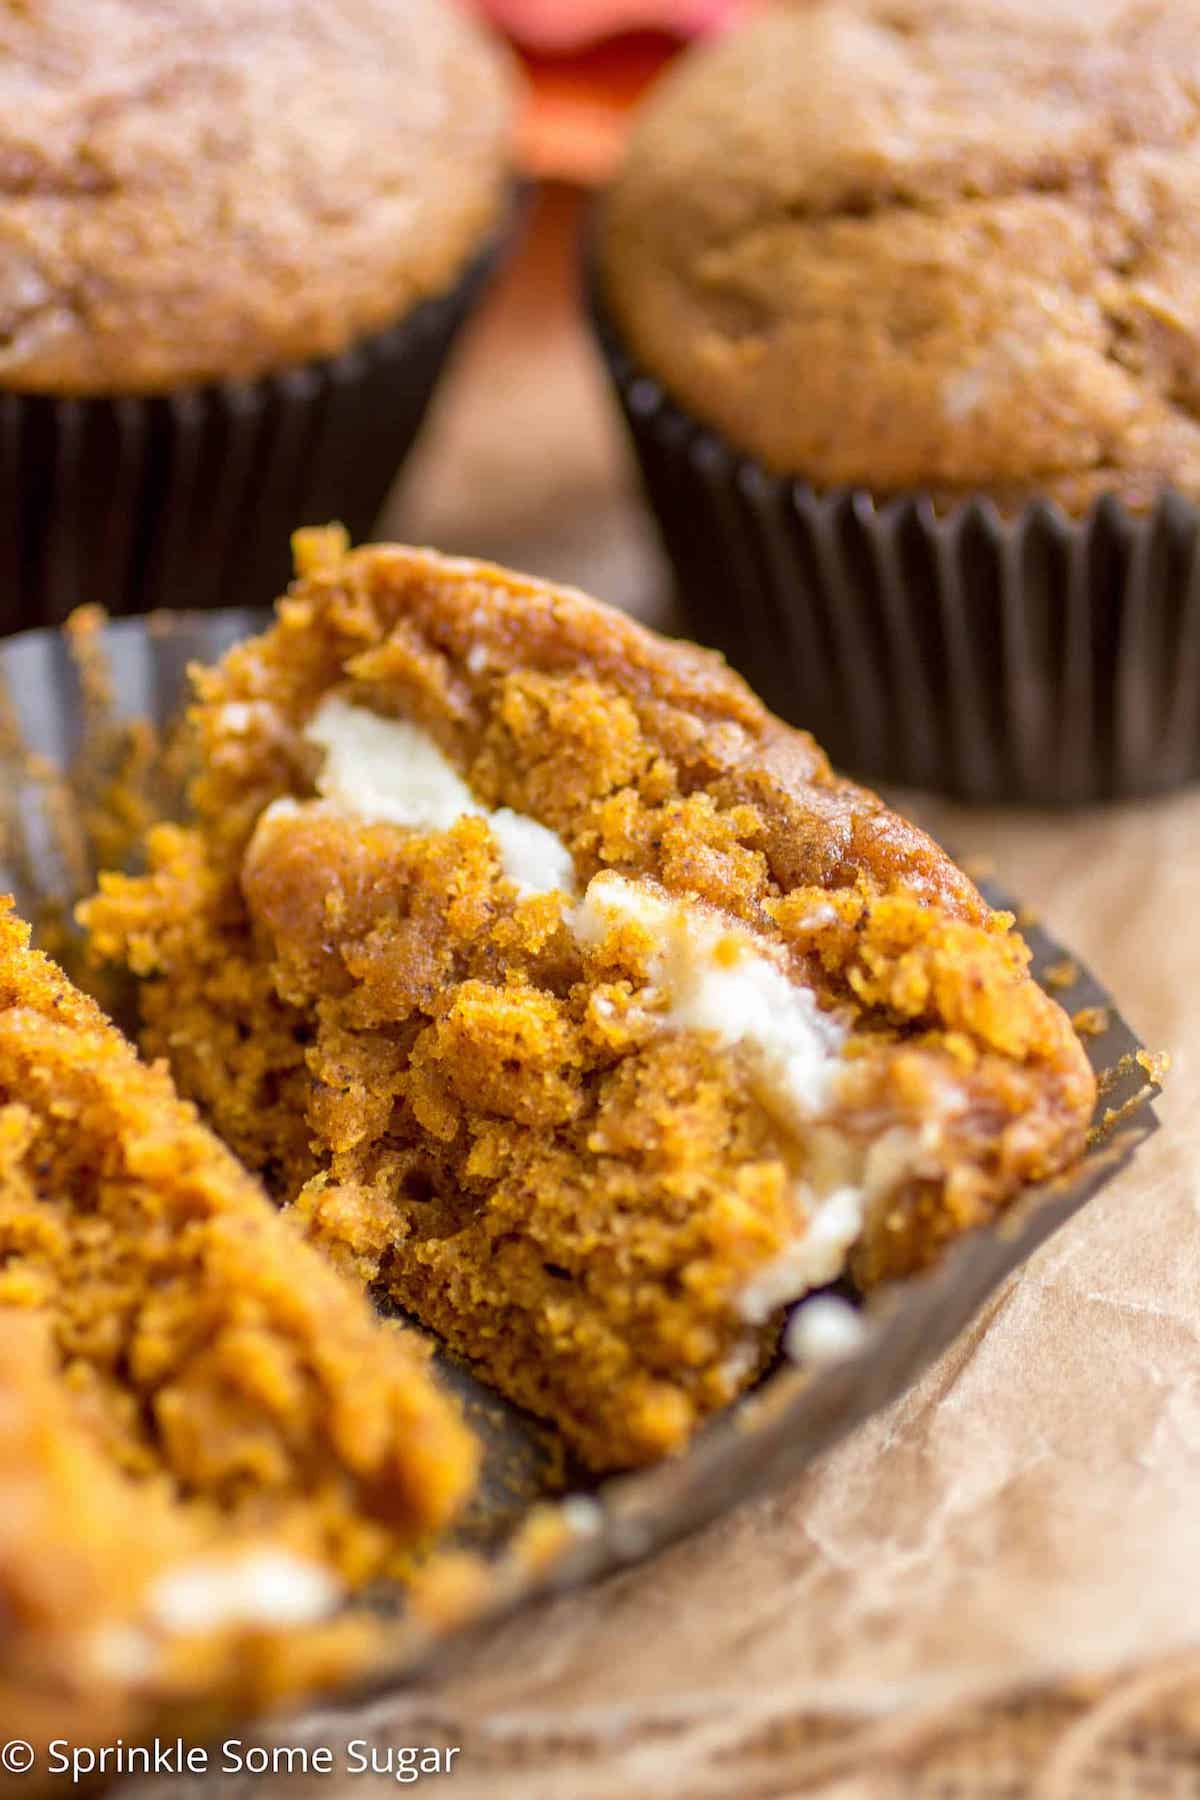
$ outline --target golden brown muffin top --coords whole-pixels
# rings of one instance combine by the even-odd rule
[[[1200,329],[1200,5],[1179,0],[813,0],[775,7],[733,35],[688,56],[648,103],[607,206],[601,256],[608,303],[633,354],[696,414],[776,471],[802,474],[819,486],[862,483],[881,493],[927,488],[948,496],[982,488],[1007,501],[1042,491],[1078,512],[1108,489],[1141,504],[1166,481],[1200,494],[1196,339]]]
[[[247,376],[342,350],[451,284],[496,220],[504,188],[512,88],[501,58],[458,9],[435,0],[0,0],[0,384],[56,394],[152,391]]]

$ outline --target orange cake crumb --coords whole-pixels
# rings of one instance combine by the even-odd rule
[[[153,830],[144,875],[109,875],[83,911],[94,953],[139,975],[145,1043],[334,1260],[390,1293],[510,1396],[551,1420],[594,1467],[637,1463],[682,1445],[700,1420],[748,1386],[770,1355],[784,1303],[849,1269],[862,1285],[909,1272],[1080,1152],[1094,1101],[1094,1079],[1065,1015],[1031,980],[1025,944],[935,845],[869,794],[837,778],[810,737],[781,725],[714,656],[662,640],[584,597],[481,565],[388,546],[348,553],[336,532],[300,535],[300,574],[272,629],[197,677],[200,760],[192,822]]]
[[[48,1744],[56,1738],[93,1749],[140,1737],[158,1721],[202,1731],[223,1715],[248,1711],[330,1685],[367,1667],[380,1630],[369,1618],[333,1612],[336,1589],[320,1572],[245,1531],[218,1541],[204,1519],[173,1502],[165,1487],[126,1475],[96,1441],[61,1375],[45,1317],[26,1309],[0,1312],[0,1677],[0,1727],[32,1746],[43,1775]],[[246,1605],[212,1604],[242,1589]],[[260,1609],[269,1598],[276,1614]]]
[[[476,1446],[452,1403],[436,1388],[423,1345],[386,1322],[314,1252],[175,1092],[165,1069],[144,1067],[127,1041],[47,958],[28,949],[28,928],[0,909],[0,1448],[0,1704],[15,1729],[22,1724],[14,1694],[51,1711],[78,1686],[122,1715],[143,1692],[182,1708],[303,1688],[363,1643],[363,1626],[329,1623],[344,1593],[400,1566],[417,1545],[450,1522],[474,1482]],[[100,1667],[97,1632],[128,1650],[135,1625],[140,1657]]]

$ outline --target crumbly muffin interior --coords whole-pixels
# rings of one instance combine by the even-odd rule
[[[0,913],[0,1317],[26,1315],[46,1325],[61,1387],[75,1417],[113,1469],[161,1493],[215,1545],[237,1534],[268,1537],[352,1586],[397,1566],[419,1541],[449,1521],[472,1483],[474,1445],[450,1402],[436,1388],[422,1347],[379,1320],[274,1210],[256,1184],[177,1097],[165,1069],[142,1066],[126,1041],[47,959],[27,949],[27,928]]]
[[[127,1475],[96,1440],[62,1376],[46,1318],[30,1309],[0,1309],[0,1599],[4,1623],[0,1643],[0,1721],[34,1747],[42,1767],[52,1739],[96,1750],[157,1721],[186,1722],[199,1734],[232,1708],[264,1707],[349,1677],[366,1666],[378,1640],[378,1626],[363,1617],[335,1616],[338,1588],[328,1572],[271,1542],[235,1532],[219,1541],[200,1515],[175,1505],[163,1486]]]
[[[636,1463],[683,1444],[699,1420],[745,1387],[770,1353],[781,1303],[851,1267],[863,1284],[910,1271],[1080,1149],[1094,1090],[1066,1017],[1028,978],[1025,946],[936,848],[867,793],[835,778],[811,740],[778,724],[714,658],[660,640],[591,602],[488,569],[388,547],[346,555],[336,537],[301,540],[303,575],[272,631],[199,678],[202,755],[194,824],[152,832],[145,876],[109,876],[84,913],[95,951],[139,973],[146,1043],[333,1257],[396,1297],[507,1393],[555,1423],[594,1467]],[[417,732],[465,793],[470,810],[420,826],[387,817],[387,758],[368,763],[360,809],[348,803],[321,720],[331,706]]]

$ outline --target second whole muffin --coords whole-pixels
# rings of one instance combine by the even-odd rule
[[[370,523],[395,475],[509,207],[512,88],[507,61],[477,27],[444,0],[187,0],[49,0],[0,10],[0,488],[6,523],[0,629],[53,620],[83,599],[121,610],[270,599],[285,569],[255,553],[256,542],[283,543],[297,508]]]
[[[650,100],[603,215],[596,286],[611,359],[684,587],[706,631],[856,766],[986,796],[1056,798],[1169,784],[1200,766],[1200,726],[1173,654],[1194,558],[1200,451],[1194,354],[1200,320],[1200,161],[1195,150],[1200,7],[1107,0],[1085,9],[1061,0],[823,0],[777,7],[681,65]]]

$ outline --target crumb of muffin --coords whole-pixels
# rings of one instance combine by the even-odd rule
[[[779,723],[714,656],[662,640],[585,597],[478,564],[387,546],[349,552],[336,533],[299,536],[299,575],[272,629],[197,675],[199,757],[192,822],[151,831],[145,875],[109,874],[81,912],[94,952],[139,976],[144,1042],[339,1266],[388,1292],[511,1398],[556,1424],[576,1453],[597,1468],[636,1464],[681,1447],[700,1422],[751,1384],[772,1355],[784,1304],[847,1270],[864,1286],[909,1273],[1080,1153],[1095,1097],[1093,1076],[1065,1015],[1030,977],[1026,945],[934,844],[868,793],[836,777],[812,739]],[[513,879],[498,817],[538,830],[550,882]],[[336,744],[328,723],[358,711],[375,752],[369,781],[352,773],[361,720]],[[405,794],[406,753],[417,743],[420,780]]]
[[[1042,979],[1045,986],[1054,991],[1065,991],[1076,985],[1080,978],[1079,965],[1070,957],[1064,957],[1045,967],[1043,971]]]
[[[1072,1024],[1078,1036],[1082,1038],[1091,1038],[1103,1036],[1110,1028],[1111,1018],[1109,1010],[1103,1006],[1094,1006],[1081,1009],[1072,1016]]]

